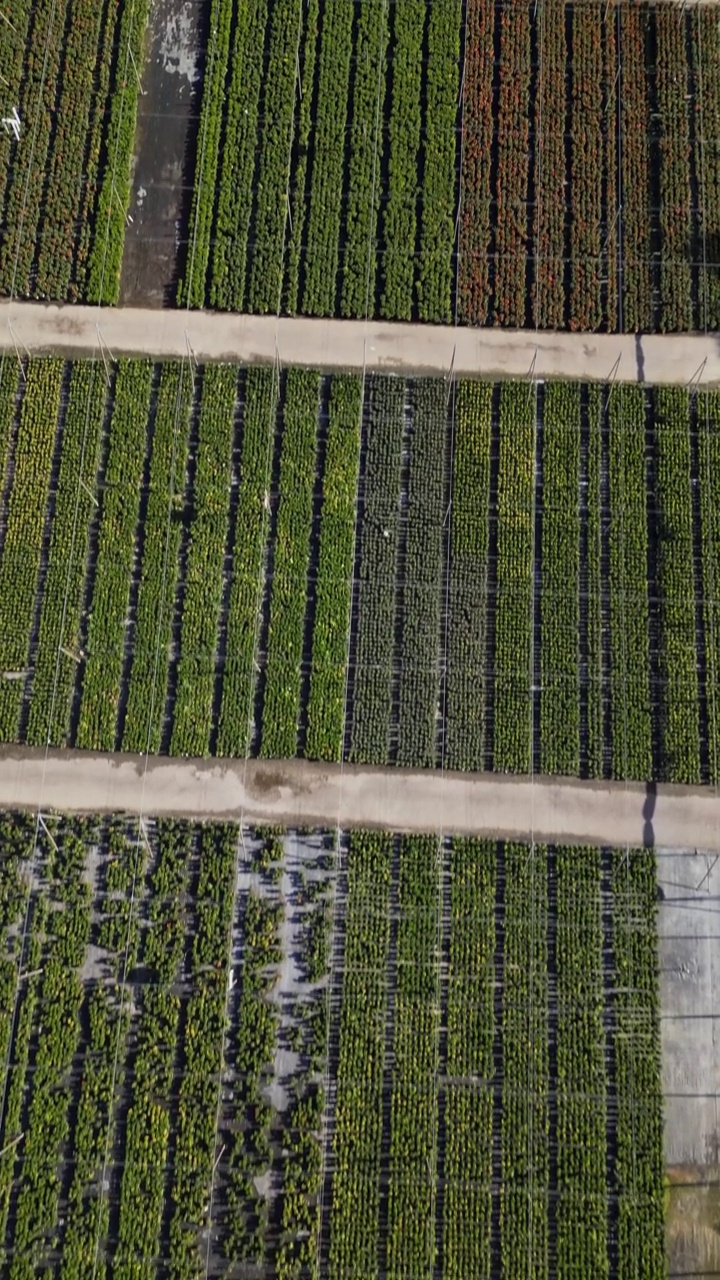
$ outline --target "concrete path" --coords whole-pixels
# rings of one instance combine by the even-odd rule
[[[200,818],[214,817],[289,826],[358,827],[420,832],[444,831],[521,839],[620,846],[646,843],[676,849],[700,848],[720,853],[720,801],[713,790],[661,786],[653,796],[645,786],[520,777],[317,764],[298,760],[286,762],[173,759],[67,751],[6,747],[0,749],[0,807],[47,808],[79,812],[127,812]]]
[[[694,379],[705,385],[720,384],[720,340],[717,336],[691,335],[623,336],[459,328],[433,325],[237,315],[194,311],[95,307],[0,301],[0,350],[77,357],[103,354],[104,358],[148,355],[159,359],[187,357],[190,352],[200,362],[272,363],[277,357],[284,366],[428,375],[454,373],[455,377],[565,379],[682,384]]]

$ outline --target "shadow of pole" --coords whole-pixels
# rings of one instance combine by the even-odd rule
[[[636,370],[636,374],[638,383],[643,384],[645,381],[645,362],[642,335],[638,333],[635,336]]]
[[[657,797],[657,785],[655,781],[651,781],[646,784],[646,794],[642,812],[644,822],[643,831],[643,848],[653,848],[655,843],[653,819]]]

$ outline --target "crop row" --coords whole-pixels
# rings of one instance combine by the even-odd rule
[[[611,518],[609,541],[609,587],[610,599],[613,772],[616,777],[651,778],[653,774],[649,669],[650,655],[647,588],[648,570],[648,529],[644,397],[639,389],[622,387],[616,395],[611,393],[609,409],[609,486]]]
[[[450,894],[450,968],[447,997],[447,1050],[444,1125],[446,1136],[442,1247],[446,1280],[462,1280],[469,1275],[489,1280],[491,1260],[493,1149],[493,1093],[489,1083],[494,1075],[495,1013],[495,947],[496,849],[489,841],[453,839]],[[476,1076],[482,1083],[478,1088],[473,1083]]]
[[[444,484],[447,406],[447,390],[442,381],[417,383],[413,397],[413,423],[408,481],[407,520],[404,572],[402,632],[400,642],[401,668],[399,690],[397,761],[402,765],[432,767],[436,758],[436,724],[439,695],[439,660],[441,609],[443,586],[443,532],[446,518]]]
[[[316,758],[333,760],[342,757],[348,640],[347,634],[352,588],[362,401],[361,387],[356,378],[334,378],[331,390],[322,503],[322,520],[317,574],[311,679],[308,706],[307,755]]]
[[[17,3],[3,33],[3,83],[8,92],[7,103],[16,105],[22,126],[19,141],[3,130],[0,153],[3,162],[0,195],[5,233],[0,259],[0,292],[43,298],[118,301],[139,87],[132,67],[141,65],[147,14],[147,0],[123,0],[118,4],[99,4],[91,0],[38,0],[38,4]]]
[[[485,706],[488,675],[486,664],[487,632],[490,478],[490,450],[492,431],[492,388],[486,384],[464,382],[458,387],[455,405],[455,443],[453,460],[448,639],[447,644],[447,688],[443,750],[445,763],[449,768],[478,770],[483,768],[486,735]]]
[[[579,686],[579,630],[580,518],[578,497],[580,452],[579,425],[579,387],[552,383],[545,391],[542,443],[543,492],[540,614],[541,636],[540,674],[541,678],[540,724],[541,772],[577,774],[579,767],[580,729]]]
[[[319,408],[320,374],[292,369],[287,375],[281,453],[268,634],[267,685],[264,704],[261,746],[262,754],[276,758],[292,757],[296,753],[300,707],[300,685],[307,589],[307,567],[313,516],[313,495],[316,471],[317,433]]]
[[[338,1020],[338,1055],[333,1152],[335,1162],[329,1256],[334,1274],[373,1273],[377,1263],[377,1241],[379,1228],[382,1115],[385,1070],[385,1013],[387,998],[387,968],[390,940],[390,885],[393,838],[386,835],[355,833],[351,838],[347,861],[347,893],[345,907],[345,942],[340,1013]]]
[[[385,759],[389,748],[390,716],[396,604],[396,568],[399,531],[399,493],[402,451],[403,382],[389,378],[379,378],[372,381],[368,398],[365,449],[364,496],[362,519],[360,580],[357,586],[357,652],[355,664],[351,759],[361,761]]]
[[[113,750],[116,745],[117,699],[124,659],[128,608],[147,443],[147,421],[151,389],[152,367],[148,362],[121,362],[115,382],[108,454],[103,480],[95,578],[90,603],[86,649],[83,655],[82,696],[76,744],[83,748]]]
[[[229,1036],[226,1060],[232,1064],[236,1080],[230,1118],[232,1127],[227,1132],[228,1156],[218,1172],[226,1178],[225,1198],[227,1211],[223,1227],[223,1252],[231,1263],[243,1258],[262,1261],[266,1245],[267,1207],[257,1193],[254,1180],[266,1176],[271,1165],[270,1132],[272,1109],[263,1090],[272,1073],[277,1040],[278,1007],[268,999],[276,980],[279,955],[277,933],[283,914],[282,906],[269,901],[252,889],[245,900],[243,915],[243,963],[240,994],[233,1033]],[[282,855],[282,843],[271,837],[269,856]]]
[[[601,854],[598,850],[562,848],[556,854],[557,890],[556,962],[557,980],[557,1130],[557,1275],[562,1280],[585,1275],[610,1276],[606,1236],[608,1210],[606,1136],[607,1074],[605,1052],[603,975],[602,966],[603,938],[601,908]]]
[[[533,642],[535,455],[536,414],[534,392],[521,384],[506,384],[501,390],[499,429],[499,470],[497,504],[497,582],[494,669],[494,767],[501,771],[529,772],[532,767],[529,726],[531,721],[530,678]]]
[[[30,364],[17,431],[13,461],[13,483],[9,499],[0,565],[0,667],[3,674],[0,686],[0,735],[6,740],[16,734],[29,653],[29,638],[33,625],[35,600],[46,519],[46,510],[57,428],[64,364],[58,360]]]
[[[191,498],[194,517],[190,531],[185,569],[184,596],[180,635],[180,648],[171,747],[173,754],[200,755],[207,753],[213,712],[218,624],[223,588],[223,571],[228,533],[228,496],[237,388],[237,370],[227,366],[208,367],[204,369],[199,416],[197,456]]]

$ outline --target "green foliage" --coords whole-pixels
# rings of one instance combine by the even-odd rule
[[[492,427],[492,386],[483,383],[461,382],[456,390],[451,522],[451,543],[447,653],[447,686],[443,750],[444,763],[450,768],[479,770],[484,767],[486,734],[485,713],[486,694],[491,675],[487,669],[487,644],[490,454]]]
[[[286,758],[296,755],[300,702],[300,688],[307,586],[307,566],[312,528],[320,386],[320,374],[292,369],[287,372],[282,420],[282,443],[268,639],[267,678],[261,733],[261,753],[267,757]]]
[[[369,401],[364,503],[360,535],[362,553],[358,594],[357,654],[355,666],[351,756],[352,761],[385,762],[389,748],[390,702],[394,649],[396,560],[399,518],[398,501],[401,462],[404,389],[402,381],[375,376],[369,383],[368,397]]]
[[[64,362],[54,359],[29,362],[14,455],[13,483],[9,499],[0,566],[0,739],[10,742],[16,738],[24,685],[23,675],[28,661],[30,632],[32,627],[46,516],[46,508],[58,419]]]
[[[542,517],[542,587],[540,599],[541,631],[541,694],[540,707],[541,773],[577,775],[579,771],[580,731],[579,633],[580,591],[580,529],[579,496],[580,440],[580,387],[563,384],[549,384],[545,390],[543,437],[543,492],[545,496]]]
[[[199,443],[192,501],[193,518],[187,559],[176,696],[170,750],[175,755],[208,755],[212,716],[217,642],[229,513],[230,470],[237,389],[237,370],[231,366],[206,366],[203,376],[199,423]]]
[[[319,558],[316,589],[315,620],[313,630],[306,755],[316,759],[339,760],[342,754],[349,622],[354,549],[362,403],[362,387],[358,378],[339,376],[332,379],[330,395],[328,433],[323,482]]]
[[[83,748],[113,750],[116,745],[117,701],[124,656],[131,575],[134,561],[141,488],[147,443],[147,419],[150,401],[152,365],[143,361],[121,361],[115,382],[109,449],[101,498],[99,538],[82,681],[82,701],[75,745]]]

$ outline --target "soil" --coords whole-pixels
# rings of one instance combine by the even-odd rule
[[[200,27],[202,7],[200,0],[151,0],[146,58],[141,77],[143,92],[139,100],[130,213],[132,224],[127,227],[121,284],[121,304],[160,307],[175,303],[178,249],[187,219],[190,189],[186,179],[186,160],[192,156],[200,104]]]

